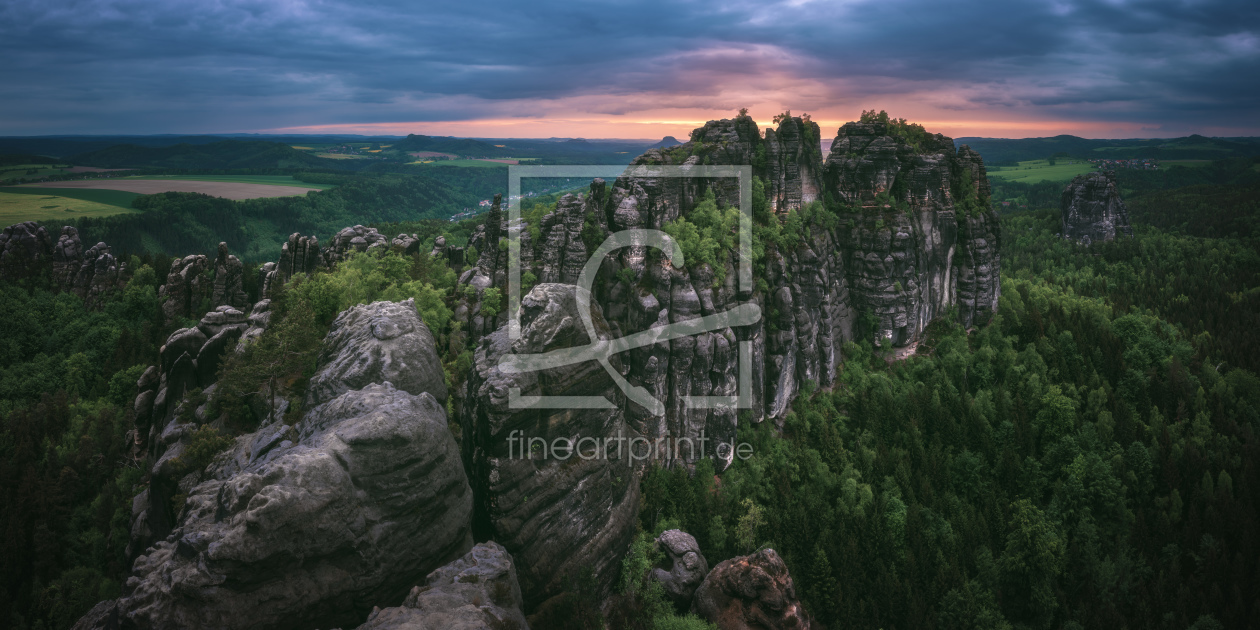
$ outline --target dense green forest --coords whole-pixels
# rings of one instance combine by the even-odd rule
[[[934,325],[927,354],[889,366],[867,343],[846,345],[844,371],[837,387],[802,397],[789,416],[782,439],[766,424],[742,427],[741,438],[753,444],[758,457],[735,463],[716,486],[712,474],[657,470],[644,479],[643,528],[660,530],[662,518],[696,536],[711,564],[761,545],[773,546],[787,560],[808,608],[830,627],[908,628],[1099,627],[1217,628],[1249,626],[1260,603],[1260,549],[1253,533],[1260,524],[1256,432],[1260,427],[1260,382],[1253,372],[1255,361],[1189,326],[1173,323],[1149,310],[1167,284],[1195,295],[1169,314],[1177,320],[1223,320],[1242,314],[1224,293],[1222,270],[1241,260],[1252,266],[1244,281],[1255,284],[1256,251],[1227,243],[1141,230],[1136,238],[1091,251],[1066,244],[1054,235],[1057,213],[1006,216],[1002,304],[993,322],[971,334],[941,321]],[[1216,328],[1254,350],[1254,322]],[[1164,277],[1185,265],[1175,283]]]
[[[1028,160],[1043,159],[1056,154],[1081,158],[1108,159],[1197,159],[1216,160],[1234,157],[1247,157],[1260,155],[1260,138],[1251,137],[1237,138],[1211,138],[1197,135],[1178,138],[1136,139],[1089,139],[1068,135],[1040,138],[1011,139],[967,137],[957,138],[956,143],[967,144],[983,156],[987,164],[1011,163]]]
[[[297,168],[333,168],[337,166],[335,161],[317,157],[280,143],[255,140],[224,140],[219,142],[198,145],[184,144],[162,147],[147,147],[129,144],[119,145],[71,157],[74,163],[90,166],[109,168],[137,167],[186,169],[190,168],[211,169]]]
[[[893,363],[866,342],[846,345],[841,380],[829,390],[807,387],[778,435],[771,423],[742,424],[740,435],[757,454],[715,477],[707,461],[695,472],[654,469],[643,478],[639,541],[626,558],[617,627],[700,628],[704,625],[672,614],[642,578],[653,533],[676,526],[696,536],[710,564],[769,545],[785,557],[807,609],[830,628],[1218,628],[1251,626],[1260,605],[1259,472],[1260,384],[1255,331],[1260,307],[1260,256],[1254,236],[1255,197],[1244,170],[1222,165],[1215,180],[1127,182],[1136,236],[1083,248],[1060,240],[1057,194],[1047,207],[1003,215],[1003,295],[994,321],[968,332],[943,320],[934,323],[917,356]],[[0,619],[13,628],[68,628],[91,604],[120,592],[132,497],[144,488],[146,464],[127,449],[136,379],[173,328],[163,324],[156,291],[170,258],[148,254],[131,258],[132,280],[92,312],[73,294],[50,292],[47,277],[0,283],[0,522]],[[154,196],[147,221],[84,224],[85,236],[131,251],[208,251],[221,239],[249,260],[272,260],[287,229],[326,234],[354,222],[463,244],[476,221],[418,220],[414,200],[459,199],[455,188],[416,177],[311,175],[338,188],[301,197],[234,202],[194,195]],[[231,391],[246,392],[261,379],[282,378],[300,391],[330,320],[349,304],[415,297],[422,316],[435,330],[447,377],[455,384],[472,359],[450,322],[457,269],[427,257],[428,244],[415,256],[357,256],[330,271],[294,280],[274,303],[272,325],[252,349],[223,363],[217,404],[248,430],[249,416],[232,407]],[[567,627],[582,627],[598,615],[578,580]]]

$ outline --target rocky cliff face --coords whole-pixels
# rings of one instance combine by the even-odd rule
[[[783,246],[768,244],[752,286],[738,284],[736,252],[722,252],[715,263],[678,266],[645,245],[622,248],[604,259],[592,292],[601,337],[616,338],[727,311],[743,303],[756,304],[763,316],[756,324],[723,328],[629,350],[616,357],[616,370],[631,387],[641,387],[664,405],[656,411],[629,400],[606,371],[594,363],[531,374],[504,374],[498,365],[503,357],[588,343],[568,294],[592,251],[611,233],[634,228],[657,229],[691,213],[709,191],[720,204],[738,205],[739,186],[733,179],[622,177],[610,184],[596,179],[585,194],[562,197],[554,211],[519,229],[522,275],[541,282],[523,297],[520,341],[508,341],[506,300],[489,289],[507,294],[508,248],[499,245],[511,230],[498,201],[470,242],[480,254],[477,264],[461,276],[460,295],[468,295],[455,312],[477,354],[466,389],[455,392],[481,525],[523,562],[526,602],[535,603],[555,593],[554,580],[568,567],[552,553],[593,569],[600,583],[610,584],[616,570],[593,553],[609,540],[623,545],[631,524],[620,506],[634,491],[591,479],[618,480],[617,472],[582,463],[561,465],[514,461],[506,455],[511,430],[538,437],[609,436],[622,429],[647,438],[734,439],[738,415],[732,405],[700,410],[686,404],[692,396],[736,396],[741,341],[751,344],[752,420],[781,420],[806,381],[829,387],[842,365],[841,346],[864,329],[878,346],[904,346],[916,342],[930,321],[954,310],[964,326],[985,321],[995,309],[999,292],[999,220],[988,207],[988,185],[981,157],[940,134],[910,142],[882,124],[849,123],[840,129],[825,163],[816,143],[817,125],[791,117],[762,137],[750,117],[708,122],[679,147],[649,150],[631,165],[752,165],[755,177],[753,205],[777,211],[758,220],[783,221],[782,215],[797,211],[798,232]],[[604,394],[610,402],[609,410],[509,410],[506,403],[512,387],[538,395]],[[579,531],[598,544],[560,550],[545,541],[562,532]]]
[[[805,380],[828,386],[838,373],[842,343],[855,337],[855,325],[864,315],[877,345],[905,346],[916,341],[928,322],[954,308],[965,326],[984,320],[995,310],[999,290],[998,220],[988,208],[988,184],[981,157],[965,146],[955,151],[951,139],[935,134],[912,145],[880,123],[849,123],[840,129],[825,164],[811,139],[818,133],[816,124],[790,117],[762,138],[750,117],[711,122],[693,132],[691,142],[674,148],[650,150],[631,164],[752,164],[767,204],[782,214],[824,199],[826,221],[814,216],[794,242],[783,248],[768,247],[760,277],[765,286],[737,287],[735,254],[725,253],[715,269],[703,264],[677,268],[643,246],[617,250],[604,262],[595,295],[615,336],[720,312],[747,301],[758,304],[765,318],[756,325],[711,332],[625,353],[629,381],[655,393],[668,410],[662,417],[632,405],[626,410],[628,422],[647,435],[698,436],[700,430],[719,438],[733,432],[734,412],[685,410],[685,396],[733,394],[738,341],[753,341],[753,417],[781,418]],[[688,214],[709,189],[720,203],[738,204],[738,186],[732,179],[622,177],[610,185],[597,180],[586,195],[563,198],[555,211],[521,232],[521,265],[541,282],[574,283],[591,249],[610,233],[633,228],[657,228]],[[509,228],[496,207],[475,239],[482,258],[460,281],[475,288],[477,296],[458,312],[474,340],[507,323],[502,308],[493,318],[482,317],[479,299],[486,288],[506,285],[507,255],[496,244]]]
[[[1062,226],[1063,237],[1083,244],[1110,241],[1119,236],[1132,236],[1133,232],[1124,203],[1121,199],[1112,172],[1092,172],[1076,176],[1065,188],[1061,196]]]
[[[482,339],[476,351],[475,368],[468,381],[469,397],[461,417],[464,453],[476,497],[474,523],[478,538],[490,538],[502,544],[518,562],[525,601],[533,605],[561,592],[564,579],[594,579],[606,593],[610,589],[625,550],[633,536],[640,489],[628,453],[587,442],[584,451],[597,457],[562,456],[550,450],[555,439],[635,437],[618,409],[571,409],[511,408],[510,397],[514,389],[523,396],[619,395],[614,382],[601,366],[590,361],[537,372],[515,373],[502,370],[499,361],[513,354],[535,353],[588,344],[590,340],[577,319],[573,285],[540,284],[523,299],[522,332],[517,342],[509,341],[506,329],[499,329]],[[611,331],[597,312],[594,321],[599,338],[611,338]],[[525,444],[524,437],[540,440]]]
[[[237,257],[230,254],[226,243],[219,242],[216,258],[211,259],[204,255],[191,255],[173,261],[165,282],[158,292],[168,324],[179,317],[192,318],[199,317],[209,309],[226,306],[247,312],[251,306],[248,297],[243,289],[244,267]]]
[[[320,253],[318,237],[307,237],[294,232],[282,246],[280,258],[277,262],[264,264],[260,269],[262,284],[262,297],[267,298],[274,297],[279,288],[295,275],[311,273],[323,265],[323,260]]]
[[[137,628],[295,628],[359,623],[373,606],[400,602],[408,590],[441,565],[464,554],[471,546],[472,495],[440,399],[446,392],[428,381],[426,367],[439,364],[431,338],[410,302],[356,306],[338,316],[315,378],[322,384],[298,427],[286,425],[279,419],[235,440],[234,446],[206,469],[179,481],[188,494],[171,532],[137,558],[123,597],[115,604],[118,618]],[[188,329],[166,345],[175,351],[206,337],[199,329]],[[171,460],[181,441],[164,448],[156,467]],[[176,363],[190,355],[185,349]]]

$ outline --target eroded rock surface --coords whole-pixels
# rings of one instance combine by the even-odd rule
[[[179,480],[179,489],[188,495],[170,532],[137,559],[116,610],[121,622],[140,628],[303,628],[358,624],[374,606],[395,605],[430,572],[464,554],[471,546],[472,495],[454,439],[448,429],[444,407],[432,391],[422,389],[427,376],[409,373],[438,363],[431,335],[414,317],[414,305],[378,303],[357,309],[398,318],[402,325],[391,327],[387,317],[345,317],[325,343],[336,350],[322,355],[316,377],[324,384],[339,383],[305,413],[298,429],[277,421],[236,439],[232,448],[206,469]],[[171,353],[180,352],[167,371],[175,370],[190,354],[187,348],[211,342],[199,328],[187,329],[166,345]],[[356,374],[383,377],[374,381],[347,380],[344,367],[352,356],[362,363]],[[162,475],[180,438],[173,436],[155,467],[154,479]],[[375,352],[382,337],[412,350],[406,353]],[[401,390],[383,379],[386,374],[418,391]],[[153,376],[147,373],[140,383],[151,393]],[[179,434],[188,432],[174,424],[162,433]]]
[[[786,565],[773,549],[765,549],[748,556],[737,557],[720,563],[713,568],[696,591],[691,610],[702,618],[717,625],[720,630],[810,630],[811,619],[798,600],[793,582]]]
[[[415,311],[414,299],[401,302],[377,302],[367,305],[358,305],[344,311],[335,319],[323,344],[320,361],[324,367],[309,380],[305,403],[308,410],[345,392],[373,383],[389,382],[401,390],[413,393],[428,392],[440,402],[445,402],[447,395],[444,370],[436,355],[434,337]]]
[[[676,268],[655,250],[639,245],[616,250],[601,264],[594,297],[615,337],[755,304],[762,319],[753,325],[725,328],[633,350],[621,356],[628,382],[646,389],[665,405],[662,414],[628,403],[626,422],[649,437],[730,439],[738,416],[733,408],[700,409],[687,406],[686,399],[698,396],[730,397],[739,393],[738,357],[745,341],[751,349],[751,412],[754,422],[769,417],[779,423],[806,382],[830,387],[840,370],[842,346],[862,331],[877,345],[903,347],[916,342],[930,321],[954,309],[965,326],[986,321],[996,309],[1000,288],[1000,225],[990,207],[988,181],[980,155],[942,135],[925,135],[912,144],[882,123],[849,123],[840,128],[825,163],[813,139],[820,133],[814,122],[789,116],[762,138],[753,119],[743,115],[732,120],[710,121],[693,132],[689,143],[668,149],[651,149],[631,162],[636,165],[753,165],[753,206],[780,213],[803,211],[811,217],[783,246],[768,246],[763,266],[748,287],[737,283],[738,255],[723,251],[714,265],[695,263]],[[691,213],[709,191],[720,204],[738,205],[740,191],[734,179],[636,176],[593,182],[587,194],[562,197],[554,211],[519,231],[521,268],[541,282],[574,283],[594,247],[611,233],[637,228],[656,229]],[[484,316],[483,297],[490,287],[506,292],[507,253],[495,245],[510,229],[496,205],[470,240],[481,256],[459,280],[471,297],[457,306],[455,315],[472,343],[506,325],[508,312],[499,308],[494,317]]]
[[[1125,205],[1121,199],[1112,172],[1092,172],[1076,176],[1065,188],[1061,196],[1062,228],[1063,237],[1087,245],[1094,242],[1104,242],[1113,240],[1118,236],[1132,236],[1133,232]]]
[[[530,630],[522,611],[523,604],[513,557],[500,545],[491,541],[476,545],[461,558],[429,574],[424,585],[413,588],[402,606],[375,610],[358,630]]]
[[[655,541],[657,548],[665,554],[662,566],[654,567],[650,574],[650,579],[660,582],[667,597],[681,609],[686,610],[691,604],[695,591],[703,581],[709,570],[708,563],[701,553],[699,546],[694,537],[677,529],[664,531]]]
[[[561,592],[565,578],[594,580],[599,590],[608,592],[616,578],[625,549],[634,535],[639,493],[638,482],[626,450],[614,454],[615,440],[607,449],[596,448],[591,440],[576,445],[591,458],[573,455],[561,460],[535,446],[524,446],[521,437],[537,438],[550,444],[556,439],[632,437],[620,409],[542,409],[509,407],[510,389],[519,388],[521,396],[605,396],[614,401],[621,395],[605,369],[595,362],[571,364],[538,372],[505,373],[499,360],[510,354],[530,354],[586,344],[589,340],[577,316],[573,285],[540,284],[523,299],[522,330],[519,340],[511,342],[504,328],[483,339],[475,354],[473,373],[469,377],[470,400],[461,419],[465,455],[476,496],[477,536],[499,541],[517,561],[525,600],[531,606]],[[606,339],[611,334],[597,311],[594,318],[597,334]]]

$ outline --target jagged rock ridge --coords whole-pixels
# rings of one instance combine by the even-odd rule
[[[841,128],[824,163],[816,141],[817,125],[790,117],[762,136],[750,117],[708,122],[679,147],[650,149],[631,165],[752,165],[766,208],[780,215],[798,210],[812,217],[800,237],[783,248],[769,247],[752,286],[737,282],[735,252],[723,253],[715,269],[704,263],[677,267],[641,245],[618,250],[603,261],[592,295],[600,336],[613,338],[725,311],[752,301],[764,316],[754,325],[722,329],[630,350],[617,357],[617,370],[632,386],[644,388],[665,406],[662,415],[628,401],[598,364],[507,376],[498,366],[504,356],[590,342],[577,325],[577,310],[560,287],[574,284],[592,249],[611,233],[634,228],[657,229],[691,212],[710,190],[719,203],[738,205],[739,185],[731,179],[621,177],[611,184],[596,179],[584,195],[567,195],[533,225],[509,226],[497,197],[484,224],[469,239],[480,258],[460,277],[459,295],[469,295],[454,312],[476,353],[466,389],[454,392],[481,525],[527,566],[523,579],[526,602],[532,605],[558,593],[553,585],[538,586],[539,579],[565,569],[554,561],[534,562],[546,544],[520,534],[554,521],[545,515],[562,510],[590,537],[621,541],[630,526],[578,505],[592,497],[538,492],[539,479],[563,479],[562,487],[579,487],[584,476],[558,477],[559,464],[523,464],[507,456],[505,442],[512,428],[549,439],[559,435],[606,436],[616,427],[647,438],[734,439],[737,408],[690,409],[684,401],[693,396],[733,396],[737,393],[739,344],[752,342],[752,420],[781,419],[806,381],[830,387],[842,366],[842,346],[864,328],[878,346],[905,346],[917,342],[929,322],[953,310],[965,327],[984,321],[995,311],[1000,288],[1000,231],[997,216],[989,207],[987,177],[979,154],[937,133],[912,145],[882,123],[849,123]],[[499,246],[510,230],[519,230],[521,268],[539,284],[523,296],[520,340],[508,341],[506,301],[489,290],[506,294],[509,248]],[[515,386],[528,395],[607,395],[611,410],[570,413],[507,408],[508,391]],[[592,564],[598,583],[608,585],[616,571]],[[618,506],[615,496],[592,504]]]

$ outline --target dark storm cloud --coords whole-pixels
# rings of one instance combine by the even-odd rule
[[[768,83],[784,77],[818,80],[848,98],[936,91],[959,95],[942,108],[1018,110],[1030,117],[1133,120],[1158,127],[1210,117],[1214,126],[1256,126],[1260,102],[1260,2],[903,2],[787,3],[615,2],[575,5],[569,2],[405,2],[117,1],[53,3],[10,0],[0,7],[0,133],[215,131],[356,122],[459,119],[534,115],[532,104],[589,96],[598,111],[622,113],[643,106],[622,97],[657,93],[658,101],[690,106],[731,85]]]

